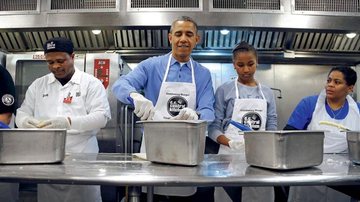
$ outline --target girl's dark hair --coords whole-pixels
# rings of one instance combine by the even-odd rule
[[[339,71],[340,72],[344,75],[344,80],[345,78],[346,83],[348,86],[355,85],[355,84],[357,80],[357,75],[356,71],[349,67],[333,67],[330,71],[328,75],[329,76],[331,72],[335,71]]]
[[[236,56],[239,52],[250,52],[254,54],[256,58],[257,61],[258,59],[258,57],[256,49],[252,46],[246,42],[244,41],[243,41],[239,43],[235,45],[235,46],[232,51],[232,57],[233,61],[235,60]]]

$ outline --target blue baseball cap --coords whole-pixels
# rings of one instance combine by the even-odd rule
[[[11,113],[15,113],[16,108],[15,95],[15,86],[12,78],[8,71],[1,65],[0,66],[0,114],[2,113],[6,113],[10,112]]]
[[[65,52],[69,54],[72,54],[74,51],[74,47],[72,41],[66,38],[62,37],[55,37],[57,38],[48,39],[50,40],[46,41],[43,47],[44,48],[44,52],[45,54],[51,52]]]

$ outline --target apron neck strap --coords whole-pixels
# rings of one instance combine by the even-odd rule
[[[235,83],[235,89],[236,99],[240,98],[239,97],[239,91],[237,83],[238,81],[236,78]],[[259,82],[255,81],[257,85],[257,86],[259,89],[259,91],[263,99],[265,99],[265,97],[262,90],[261,89],[261,84]]]
[[[170,54],[168,60],[166,69],[164,77],[162,82],[165,82],[169,72],[170,66],[172,55],[173,54]],[[190,56],[190,66],[192,77],[192,83],[195,83],[195,78],[194,73],[193,62]]]

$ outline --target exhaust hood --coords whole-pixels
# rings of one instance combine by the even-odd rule
[[[76,51],[83,52],[109,51],[120,53],[124,59],[132,62],[139,61],[147,57],[165,53],[171,50],[167,37],[170,24],[176,18],[182,15],[190,16],[198,23],[201,40],[193,52],[193,57],[202,61],[222,62],[231,60],[231,48],[240,41],[246,41],[259,50],[259,60],[263,63],[331,64],[336,65],[352,65],[360,63],[360,38],[358,34],[353,38],[345,37],[348,32],[360,33],[360,8],[358,0],[348,0],[337,5],[337,1],[319,0],[310,1],[306,0],[197,0],[184,1],[180,0],[150,0],[146,1],[138,0],[55,0],[48,1],[32,0],[13,0],[11,4],[7,1],[0,1],[0,48],[8,53],[34,51],[41,51],[43,43],[49,38],[61,36],[70,38],[74,43]],[[101,34],[92,34],[93,29],[101,30]],[[221,29],[226,29],[230,32],[225,35],[221,34]]]

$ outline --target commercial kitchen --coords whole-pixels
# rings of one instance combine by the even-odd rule
[[[270,169],[249,165],[245,159],[245,155],[218,155],[216,151],[208,151],[195,166],[187,166],[158,163],[144,160],[141,155],[134,155],[140,151],[143,126],[133,112],[133,106],[119,102],[111,92],[111,86],[119,77],[128,73],[140,62],[148,57],[165,54],[171,51],[171,46],[167,38],[172,21],[180,16],[189,16],[198,23],[201,39],[192,52],[192,58],[210,70],[214,90],[227,81],[236,79],[237,75],[232,63],[232,49],[239,41],[245,41],[257,49],[259,58],[259,64],[256,73],[256,78],[274,90],[278,117],[278,129],[282,130],[295,106],[303,97],[318,94],[324,87],[329,70],[335,66],[350,66],[360,73],[360,2],[356,0],[241,0],[237,1],[225,0],[163,0],[74,0],[70,1],[58,0],[15,0],[0,2],[0,62],[11,74],[15,82],[17,94],[16,99],[21,103],[29,86],[35,79],[48,73],[47,65],[44,59],[43,46],[44,42],[53,37],[67,37],[75,44],[75,66],[102,79],[107,92],[112,118],[97,135],[100,153],[91,155],[77,154],[66,154],[61,163],[38,163],[29,156],[36,163],[0,164],[0,182],[18,182],[24,185],[21,193],[25,197],[36,195],[36,183],[102,185],[102,201],[138,201],[142,186],[146,186],[148,190],[147,201],[153,201],[151,190],[156,186],[210,187],[233,186],[290,186],[323,185],[331,186],[345,193],[350,190],[354,201],[360,199],[359,195],[355,196],[352,185],[360,185],[360,166],[352,162],[346,154],[324,154],[319,165],[298,169]],[[359,102],[360,83],[357,82],[352,97]],[[104,61],[108,70],[104,72],[99,71],[99,62]],[[216,148],[216,143],[207,138],[206,141]]]

